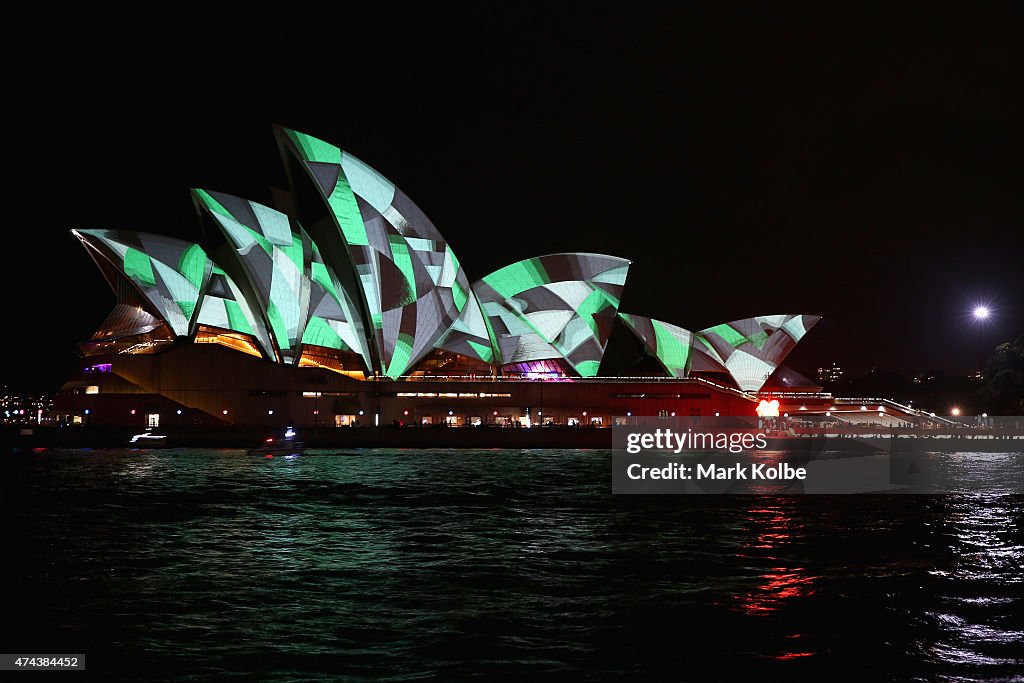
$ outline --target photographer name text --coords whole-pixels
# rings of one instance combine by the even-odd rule
[[[805,480],[807,473],[805,467],[794,467],[787,463],[768,464],[764,463],[738,463],[726,466],[713,463],[696,463],[692,465],[673,463],[658,467],[648,467],[635,462],[627,467],[627,476],[633,480],[768,480],[772,481]]]

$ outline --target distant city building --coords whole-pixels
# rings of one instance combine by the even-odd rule
[[[5,387],[0,387],[0,418],[3,424],[38,424],[50,421],[53,404],[53,399],[47,396],[39,395],[23,395],[12,392]]]
[[[842,377],[844,373],[843,369],[834,362],[830,367],[819,367],[817,371],[819,382],[823,384],[832,384],[839,381]]]

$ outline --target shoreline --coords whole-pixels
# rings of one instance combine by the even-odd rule
[[[613,428],[574,427],[497,428],[493,427],[382,427],[317,427],[301,429],[300,438],[307,448],[401,448],[418,449],[441,448],[487,449],[613,449]],[[168,436],[163,444],[130,445],[129,440],[139,430],[125,427],[101,427],[11,426],[0,427],[0,450],[6,452],[39,448],[129,448],[150,450],[164,448],[254,448],[280,429],[261,426],[202,427],[175,427],[157,431]],[[877,430],[853,430],[839,435],[833,430],[827,433],[769,436],[766,450],[833,451],[849,452],[886,451],[898,443],[899,450],[967,452],[1009,452],[1024,451],[1024,436],[1017,430],[1010,430],[1003,435],[973,433],[969,435],[939,434],[932,430],[913,433],[879,434]]]

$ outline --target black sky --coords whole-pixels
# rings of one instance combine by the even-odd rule
[[[125,228],[199,239],[187,188],[197,185],[269,202],[269,187],[285,183],[270,127],[276,122],[331,140],[362,158],[399,185],[435,221],[474,280],[514,260],[557,251],[600,251],[633,259],[622,310],[662,318],[692,329],[751,315],[784,312],[819,313],[827,317],[792,356],[802,371],[835,359],[855,373],[870,369],[968,371],[997,340],[1024,332],[1024,195],[1019,20],[1011,14],[890,15],[778,14],[774,7],[751,12],[573,4],[401,11],[308,17],[292,9],[249,31],[202,16],[179,16],[166,39],[89,18],[91,24],[40,38],[38,49],[9,64],[6,88],[10,172],[3,285],[9,315],[3,384],[53,390],[73,363],[72,348],[101,322],[114,300],[103,279],[68,230],[74,227]],[[978,300],[992,302],[997,318],[985,335],[965,315]]]

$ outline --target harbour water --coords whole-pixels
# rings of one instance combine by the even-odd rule
[[[819,680],[824,676],[866,680],[1024,680],[1024,498],[994,493],[893,496],[613,496],[610,451],[414,450],[317,451],[293,458],[256,458],[237,450],[174,449],[159,451],[48,450],[5,455],[0,462],[0,489],[5,533],[3,606],[8,626],[4,652],[85,653],[89,676],[95,680],[186,681],[455,680],[468,677],[568,679]]]

